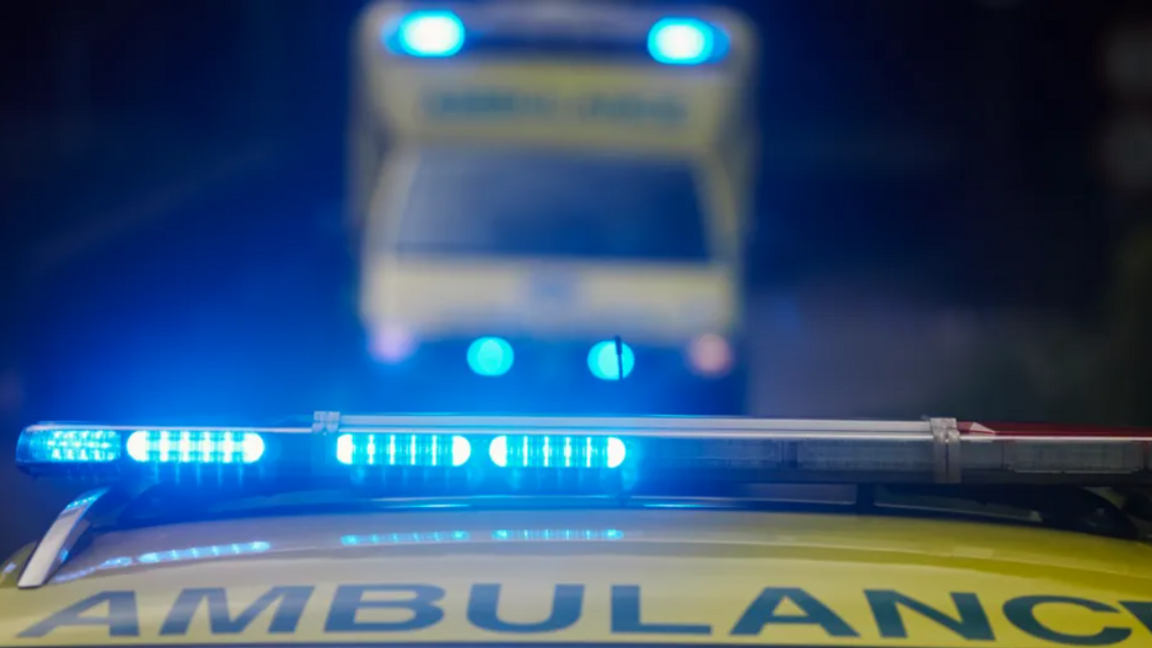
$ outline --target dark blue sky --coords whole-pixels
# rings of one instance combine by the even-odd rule
[[[1090,150],[1108,107],[1096,72],[1104,27],[1121,14],[1122,3],[1069,1],[776,0],[742,5],[762,29],[763,60],[758,97],[765,126],[764,230],[771,239],[763,267],[766,282],[788,268],[873,257],[927,265],[935,280],[966,298],[1089,302],[1108,253],[1105,207]],[[101,164],[104,177],[84,191],[55,191],[60,182],[49,169],[32,176],[24,165],[18,212],[35,209],[52,213],[16,231],[34,243],[75,225],[65,213],[84,212],[95,202],[114,204],[157,183],[146,170],[179,166],[209,142],[227,148],[259,133],[295,147],[309,147],[317,168],[317,191],[330,191],[340,160],[346,84],[347,30],[360,3],[347,0],[84,2],[61,0],[6,6],[20,35],[2,40],[9,68],[3,115],[8,130],[45,134],[57,123],[48,118],[69,110],[83,110],[94,141],[115,131],[128,162]],[[43,156],[45,145],[34,140],[23,145]],[[964,263],[978,247],[981,260]],[[994,274],[970,266],[996,266]]]
[[[263,408],[246,388],[332,358],[352,331],[352,267],[340,223],[349,29],[360,3],[347,0],[200,0],[183,2],[43,0],[2,6],[0,53],[8,60],[0,116],[4,263],[6,300],[28,316],[4,319],[3,352],[35,373],[28,396],[45,416],[166,411],[161,405],[227,410],[241,394],[253,411],[283,411],[305,397],[323,400],[309,385],[268,385]],[[1115,240],[1123,231],[1092,158],[1094,138],[1112,108],[1099,76],[1099,50],[1106,28],[1123,14],[1123,3],[1068,0],[981,2],[972,0],[776,0],[743,5],[762,30],[763,56],[756,91],[764,136],[757,239],[751,266],[757,291],[781,290],[813,276],[877,273],[945,309],[1034,309],[1085,318],[1099,310]],[[131,396],[152,390],[167,370],[192,382],[152,404]]]

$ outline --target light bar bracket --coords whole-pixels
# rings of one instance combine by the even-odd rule
[[[936,481],[940,483],[961,483],[961,463],[960,459],[961,445],[960,433],[957,420],[950,418],[932,418],[928,421],[932,432],[934,441],[933,447],[936,469],[935,473]]]
[[[331,411],[318,411],[314,413],[313,420],[312,431],[317,434],[332,433],[339,432],[341,416],[339,412]]]
[[[93,518],[110,508],[109,503],[114,498],[110,497],[111,489],[103,488],[88,492],[76,499],[62,510],[31,554],[17,582],[17,587],[21,589],[33,589],[45,585],[68,558],[72,550],[91,525]]]

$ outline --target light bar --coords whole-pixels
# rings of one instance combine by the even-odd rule
[[[758,483],[966,483],[993,484],[1152,485],[1152,432],[1142,430],[992,425],[941,419],[908,422],[669,417],[610,418],[596,417],[351,416],[318,412],[311,427],[233,429],[45,424],[25,428],[18,443],[17,461],[24,472],[114,482],[187,475],[190,471],[161,468],[188,466],[196,475],[208,468],[241,473],[243,485],[253,480],[281,478],[296,482],[323,481],[386,489],[386,495],[473,495],[534,492],[545,487],[560,495],[575,484],[587,489],[655,495]],[[191,479],[189,487],[200,487],[208,482]]]

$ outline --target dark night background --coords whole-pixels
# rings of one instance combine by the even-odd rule
[[[1118,88],[1105,73],[1105,45],[1115,29],[1152,25],[1152,12],[1117,0],[765,0],[740,5],[761,27],[763,54],[757,94],[764,133],[753,292],[748,301],[754,336],[751,412],[759,415],[920,417],[926,413],[971,418],[1151,424],[1152,229],[1152,144],[1120,131],[1134,168],[1122,177],[1101,162],[1101,140],[1113,124],[1152,119],[1152,45],[1146,46],[1142,87]],[[0,460],[8,467],[19,427],[39,419],[154,420],[172,416],[260,417],[367,406],[346,396],[362,370],[363,344],[354,318],[353,261],[341,218],[350,26],[362,3],[350,0],[41,0],[0,5],[3,100],[0,104],[0,209],[3,213],[0,342]],[[0,551],[41,531],[69,493],[0,468],[6,502]]]

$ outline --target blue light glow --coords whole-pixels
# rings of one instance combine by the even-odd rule
[[[181,562],[193,560],[258,553],[262,553],[270,549],[270,544],[266,542],[253,542],[227,545],[218,545],[203,547],[197,547],[160,552],[146,553],[136,558],[137,563],[150,564],[172,562]],[[122,563],[114,566],[126,566],[131,564],[131,559],[121,559]]]
[[[342,434],[336,440],[336,459],[346,465],[404,467],[457,467],[466,463],[471,454],[471,445],[465,437],[451,435],[381,434]]]
[[[631,347],[626,344],[622,344],[622,362],[618,359],[615,341],[603,341],[593,346],[588,357],[588,365],[590,370],[595,377],[602,380],[620,380],[620,365],[623,365],[624,378],[630,375],[635,365],[635,356]]]
[[[615,469],[623,463],[626,457],[626,447],[623,441],[615,437],[523,435],[519,436],[498,436],[489,445],[489,455],[493,463],[500,467],[574,469]]]
[[[714,29],[709,25],[699,20],[686,18],[668,18],[659,21],[650,30],[648,40],[648,48],[651,55],[657,62],[675,65],[695,65],[704,63],[715,55],[717,37]]]
[[[467,360],[471,369],[478,375],[491,377],[500,376],[508,372],[512,367],[514,360],[514,353],[512,347],[506,340],[495,337],[485,337],[476,340],[471,344],[467,352]]]
[[[79,430],[61,430],[25,432],[20,439],[21,460],[31,463],[107,463],[120,459],[121,449],[120,435],[116,432],[108,430]]]
[[[91,505],[105,493],[105,490],[98,491],[87,493],[78,497],[69,503],[65,508],[65,510],[71,510]]]
[[[265,445],[263,438],[257,433],[245,432],[195,430],[139,430],[130,435],[126,444],[128,454],[133,460],[144,463],[207,464],[252,464],[264,455]]]
[[[402,52],[415,57],[450,57],[459,52],[463,46],[465,38],[465,29],[463,23],[456,14],[448,11],[419,11],[407,15],[400,23],[396,31],[396,43]]]
[[[53,578],[53,582],[60,583],[79,579],[100,571],[122,569],[140,565],[150,565],[175,562],[183,562],[263,553],[271,549],[271,543],[260,541],[252,542],[196,547],[145,553],[135,557],[118,557],[110,558],[97,565],[70,572],[61,573]]]
[[[346,546],[365,546],[399,544],[419,544],[468,541],[471,537],[467,531],[436,531],[434,532],[416,532],[361,535],[346,535],[341,537],[341,545]]]
[[[492,533],[492,539],[496,541],[562,541],[585,540],[605,540],[609,541],[618,540],[624,538],[624,532],[616,529],[597,530],[589,529],[520,529],[518,530],[497,530]]]

